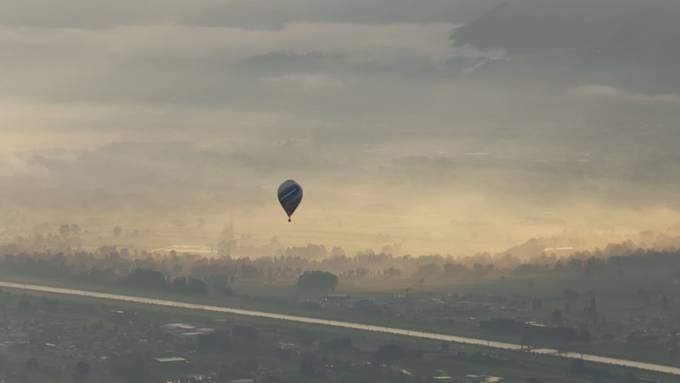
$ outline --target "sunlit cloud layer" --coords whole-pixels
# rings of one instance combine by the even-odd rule
[[[0,210],[6,213],[6,232],[29,232],[42,221],[96,222],[104,228],[119,224],[165,231],[170,222],[206,220],[204,242],[215,241],[224,225],[233,223],[238,233],[265,242],[276,236],[285,244],[322,243],[356,249],[398,244],[407,252],[467,254],[480,251],[499,251],[530,238],[590,234],[609,239],[643,230],[669,231],[677,222],[680,158],[677,154],[679,91],[637,89],[593,70],[583,62],[556,64],[548,47],[525,55],[511,43],[475,45],[477,29],[490,17],[508,17],[493,10],[499,1],[369,1],[319,2],[307,0],[279,1],[154,1],[31,0],[1,2],[0,13]],[[305,187],[305,198],[293,225],[288,225],[273,196],[277,185],[286,178],[295,178]],[[650,69],[622,65],[611,67],[631,78]],[[182,234],[173,232],[176,238],[153,246],[182,244]],[[657,70],[657,75],[677,76],[672,70]]]

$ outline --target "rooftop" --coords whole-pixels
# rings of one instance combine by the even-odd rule
[[[154,360],[160,363],[171,363],[188,362],[186,358],[180,357],[158,357],[154,358]]]

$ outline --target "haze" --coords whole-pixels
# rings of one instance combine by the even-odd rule
[[[395,251],[417,255],[435,253],[459,255],[501,251],[532,238],[550,238],[554,247],[569,246],[588,249],[649,231],[669,236],[678,235],[680,112],[679,3],[671,1],[580,0],[576,1],[490,0],[377,0],[322,2],[308,0],[194,1],[7,0],[0,2],[0,216],[3,243],[36,232],[37,228],[75,222],[93,233],[87,246],[111,244],[110,231],[118,225],[127,233],[144,233],[134,244],[147,249],[177,245],[214,246],[228,225],[243,243],[297,245],[312,243],[343,246],[348,252],[389,245]],[[274,199],[279,182],[292,177],[304,186],[305,198],[291,225]]]

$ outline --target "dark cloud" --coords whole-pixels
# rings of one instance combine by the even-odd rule
[[[542,81],[558,78],[563,81],[580,81],[624,87],[655,93],[677,92],[680,88],[680,50],[677,44],[680,33],[677,20],[680,16],[680,3],[664,0],[651,0],[643,2],[632,0],[588,0],[560,1],[516,0],[506,2],[457,30],[454,36],[458,44],[471,44],[480,48],[498,48],[506,51],[515,58],[515,65],[506,65],[506,75],[538,77]]]

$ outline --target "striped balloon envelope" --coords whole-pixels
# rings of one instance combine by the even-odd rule
[[[287,180],[279,186],[277,196],[278,194],[278,199],[281,205],[288,216],[288,221],[291,222],[291,217],[299,205],[302,200],[303,194],[302,187],[298,183],[293,180]]]

